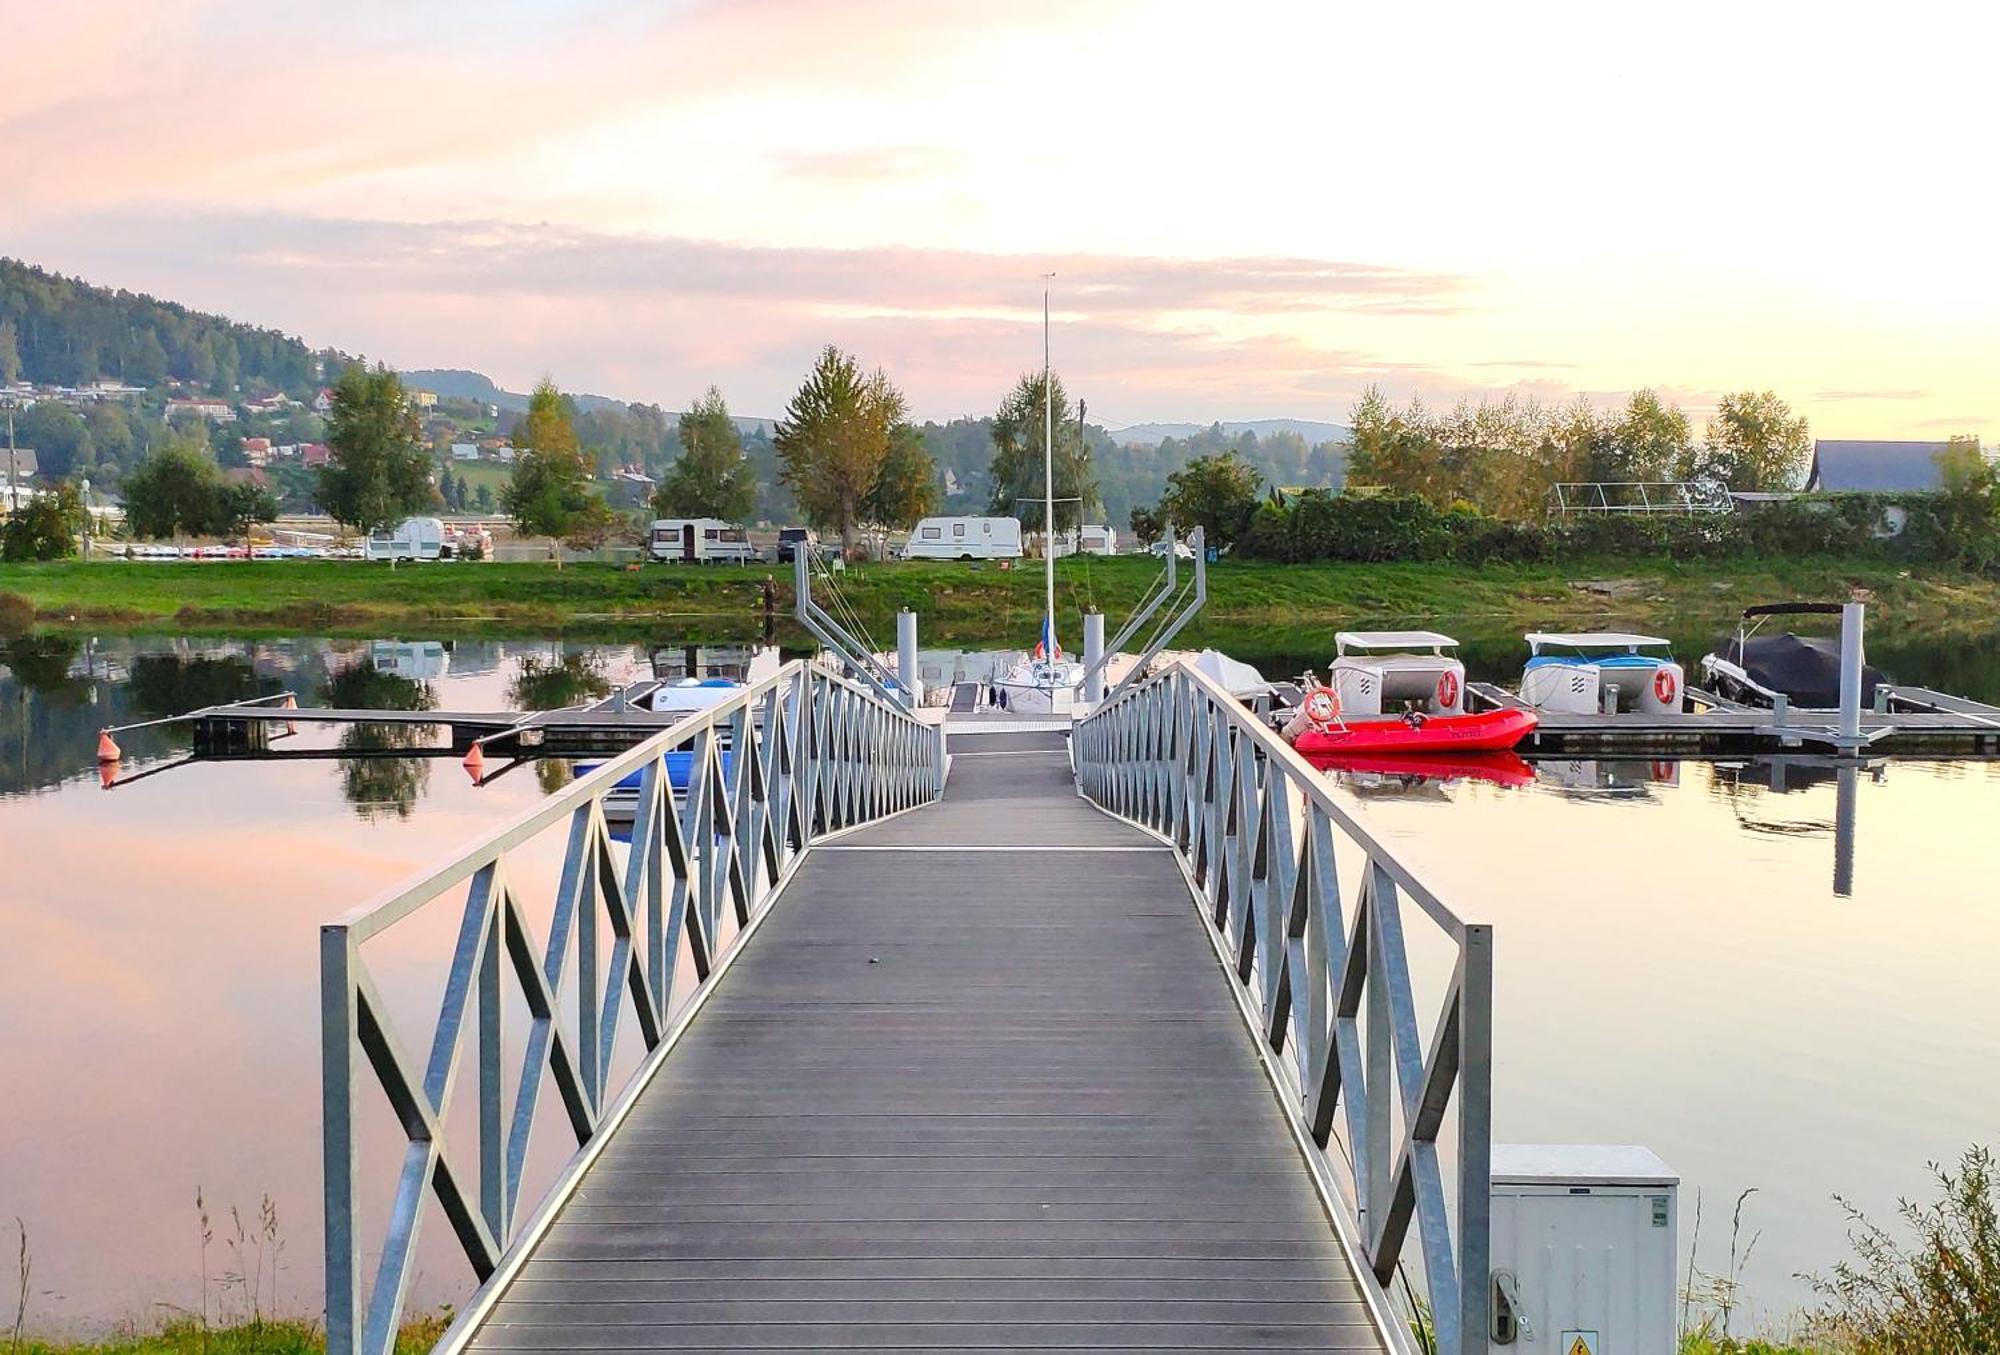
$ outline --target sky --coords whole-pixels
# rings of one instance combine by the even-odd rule
[[[1776,389],[1829,437],[2000,436],[2000,177],[1994,173],[2000,9],[1960,4],[1388,5],[1112,0],[566,0],[355,0],[308,6],[253,0],[6,0],[0,83],[0,253],[262,324],[402,367],[472,367],[517,390],[548,374],[565,388],[683,407],[713,382],[739,413],[775,415],[826,342],[888,371],[921,418],[988,412],[1041,356],[1041,275],[1051,272],[1054,362],[1100,422],[1343,416],[1365,386],[1442,405],[1509,394],[1610,403],[1650,385],[1700,417],[1729,389]]]

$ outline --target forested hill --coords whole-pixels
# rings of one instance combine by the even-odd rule
[[[265,387],[307,397],[319,382],[316,355],[301,341],[277,331],[238,323],[143,294],[99,287],[11,259],[0,258],[0,382],[23,380],[70,387],[103,380],[150,388],[177,379],[223,393],[238,387]]]

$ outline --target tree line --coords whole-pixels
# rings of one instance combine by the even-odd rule
[[[299,340],[278,331],[237,323],[142,294],[98,287],[12,259],[0,258],[0,384],[22,379],[71,387],[109,379],[149,389],[175,379],[224,395],[244,384],[305,397],[318,386],[321,357]]]

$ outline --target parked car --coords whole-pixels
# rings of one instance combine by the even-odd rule
[[[787,527],[779,530],[775,553],[776,562],[789,563],[793,562],[797,548],[802,544],[809,554],[821,548],[817,532],[808,527]]]

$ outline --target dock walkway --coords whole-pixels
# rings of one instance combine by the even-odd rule
[[[1078,798],[1063,737],[1042,732],[957,736],[944,800],[817,846],[470,1340],[472,1350],[1384,1350],[1170,850]]]

